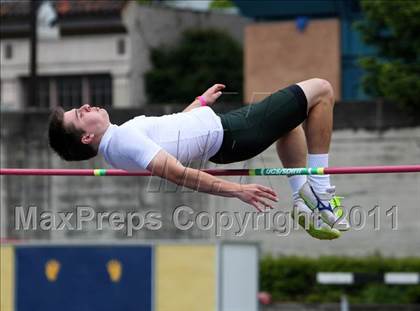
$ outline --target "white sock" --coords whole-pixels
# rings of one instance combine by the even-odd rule
[[[294,200],[300,197],[298,193],[302,186],[306,183],[307,179],[308,178],[304,175],[293,175],[288,177],[288,181],[293,193],[293,198]]]
[[[313,188],[316,192],[326,192],[326,189],[331,187],[330,182],[330,175],[309,175],[308,178],[309,182]],[[308,154],[308,167],[328,167],[329,158],[329,154]]]

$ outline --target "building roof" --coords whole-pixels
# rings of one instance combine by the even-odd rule
[[[57,12],[59,16],[84,15],[95,15],[108,14],[112,13],[117,14],[123,9],[127,1],[125,0],[50,0]],[[0,17],[23,17],[29,15],[30,5],[31,0],[25,0],[15,1],[8,0],[0,2]]]
[[[58,16],[57,24],[59,25],[61,35],[125,32],[121,17],[121,12],[127,3],[127,0],[50,0],[51,3]],[[27,37],[29,34],[29,20],[31,0],[4,0],[0,2],[0,17],[2,21],[0,32],[2,38]]]
[[[272,20],[293,19],[299,16],[316,17],[332,17],[341,16],[345,14],[355,14],[360,13],[360,0],[284,0],[280,1],[264,0],[249,0],[245,1],[239,0],[232,0],[239,9],[241,11],[242,15],[260,20]]]

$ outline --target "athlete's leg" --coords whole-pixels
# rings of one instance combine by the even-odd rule
[[[302,125],[300,125],[294,129],[277,140],[276,145],[277,153],[284,167],[290,168],[299,167],[305,167],[307,159],[307,147],[305,135]],[[297,175],[295,176],[289,176],[288,181],[292,190],[294,199],[298,198],[298,193],[300,189],[307,180],[306,176],[302,175]]]
[[[276,147],[278,155],[283,164],[284,167],[305,167],[308,153],[305,135],[302,125],[300,125],[294,129],[277,140]]]
[[[334,95],[333,89],[330,83],[325,80],[316,78],[297,83],[297,85],[301,87],[306,96],[308,104],[308,117],[306,121],[305,131],[309,153],[308,156],[308,167],[328,167],[328,162],[333,123]],[[336,224],[337,214],[333,212],[330,202],[334,195],[334,188],[330,184],[330,175],[310,175],[308,178],[309,183],[305,184],[300,191],[300,195],[311,208],[317,208],[320,210],[324,220],[331,225]],[[347,224],[344,220],[338,225],[339,229],[345,230],[349,229]]]
[[[332,86],[328,81],[317,78],[307,80],[296,84],[301,87],[306,96],[308,104],[308,117],[306,121],[305,133],[306,135],[309,154],[308,157],[308,167],[324,167],[328,166],[328,154],[330,146],[333,121],[334,95]],[[331,188],[330,179],[327,174],[326,176],[310,176],[309,179],[313,183],[313,187],[320,192],[325,192],[327,188]]]
[[[301,125],[279,139],[276,146],[279,157],[282,162],[284,167],[302,167],[306,166],[306,158],[309,149],[309,166],[327,166],[328,154],[331,139],[333,116],[334,96],[332,87],[328,81],[317,78],[313,78],[296,84],[303,90],[307,100],[307,104],[308,116],[306,122],[306,130],[304,135],[304,133]],[[293,177],[288,179],[295,197],[298,190],[306,181],[306,177]],[[320,178],[316,178],[315,187],[320,187],[323,192],[330,186],[329,181],[329,176],[324,176]],[[316,164],[313,160],[317,160]],[[305,140],[305,133],[307,139]]]
[[[308,207],[299,195],[299,191],[307,182],[307,177],[304,175],[295,175],[291,176],[288,176],[288,181],[293,193],[293,207],[292,216],[297,218],[300,225],[312,236],[318,239],[336,239],[341,235],[338,230],[331,228],[331,226],[325,223],[314,214],[312,209]],[[305,167],[307,159],[307,148],[305,135],[302,124],[279,139],[276,144],[278,155],[284,167]]]
[[[334,95],[333,89],[331,85],[328,81],[318,78],[310,79],[296,84],[301,87],[306,96],[308,103],[308,117],[306,121],[306,127],[305,131],[308,147],[309,154],[325,154],[329,152],[332,130],[333,121]]]

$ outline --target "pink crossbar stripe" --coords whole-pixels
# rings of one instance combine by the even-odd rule
[[[420,165],[399,165],[397,166],[373,166],[351,167],[332,167],[324,168],[324,174],[371,174],[394,173],[413,173],[420,172]],[[99,171],[92,169],[32,169],[10,168],[0,168],[0,175],[35,176],[95,176],[95,171]],[[215,176],[249,176],[251,169],[203,169],[202,171]],[[104,176],[151,176],[152,174],[148,171],[128,171],[112,169],[106,169]]]

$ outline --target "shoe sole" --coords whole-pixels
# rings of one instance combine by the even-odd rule
[[[336,232],[331,229],[331,231],[328,231],[320,229],[316,229],[312,223],[309,223],[309,228],[306,228],[306,220],[304,216],[302,215],[303,216],[298,216],[298,222],[301,227],[311,236],[314,238],[321,240],[331,240],[339,238],[341,236],[340,232],[336,229],[333,229],[337,231]],[[292,217],[294,220],[294,217],[292,213]]]

